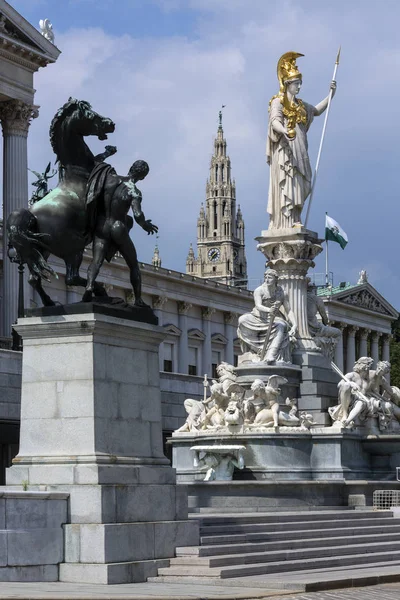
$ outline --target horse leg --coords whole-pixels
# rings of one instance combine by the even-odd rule
[[[39,295],[41,299],[44,306],[55,306],[55,303],[45,291],[42,286],[41,280],[40,276],[39,276],[31,271],[28,281],[33,288]]]
[[[83,253],[79,253],[79,254],[65,261],[66,267],[66,275],[65,279],[66,285],[71,286],[78,286],[86,288],[87,284],[87,279],[80,276],[79,271],[82,261],[83,257]],[[95,296],[107,297],[108,295],[103,285],[94,281],[93,292]]]

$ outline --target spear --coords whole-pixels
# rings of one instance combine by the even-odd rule
[[[306,216],[304,226],[306,229],[308,220],[317,178],[318,170],[322,151],[326,130],[327,123],[329,115],[332,97],[333,93],[333,89],[331,87],[329,94],[328,101],[322,133],[319,148],[314,175]],[[339,63],[340,57],[341,47],[339,47],[333,73],[332,81],[335,81],[337,71]]]

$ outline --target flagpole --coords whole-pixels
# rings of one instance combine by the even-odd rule
[[[326,246],[325,265],[325,283],[327,287],[328,285],[328,280],[329,282],[328,273],[329,260],[328,255],[328,240],[326,236],[327,222],[327,218],[328,214],[326,210],[325,216],[326,214],[325,221],[325,236]]]
[[[314,171],[314,175],[307,211],[304,225],[305,229],[307,226],[309,215],[316,183],[319,165],[320,160],[324,141],[327,123],[330,110],[331,102],[333,94],[333,89],[331,88],[329,93],[328,102],[326,110],[324,123],[321,137],[319,149],[317,157],[316,166]],[[339,47],[333,73],[332,81],[335,81],[337,70],[339,64],[341,48]]]

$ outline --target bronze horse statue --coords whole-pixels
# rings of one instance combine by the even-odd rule
[[[57,112],[50,125],[50,139],[59,167],[59,181],[57,187],[29,208],[21,208],[11,213],[7,221],[8,244],[16,249],[19,262],[27,264],[30,274],[29,282],[38,293],[45,307],[55,304],[42,287],[42,277],[49,282],[48,274],[55,274],[46,259],[52,254],[64,260],[66,267],[66,285],[86,286],[86,279],[80,277],[79,272],[85,247],[92,241],[93,234],[88,226],[88,218],[86,204],[86,189],[89,176],[96,164],[115,152],[114,147],[106,147],[106,152],[95,157],[85,142],[83,137],[93,135],[105,141],[108,133],[112,133],[115,128],[113,121],[96,113],[88,102],[70,98],[68,102]],[[104,287],[96,283],[93,291],[95,295],[106,295]]]

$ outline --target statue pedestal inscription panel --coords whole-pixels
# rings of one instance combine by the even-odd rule
[[[176,485],[175,472],[163,454],[159,381],[158,348],[164,334],[160,327],[94,312],[82,315],[66,314],[48,317],[31,317],[18,320],[17,329],[24,342],[20,452],[7,472],[7,486],[26,484],[29,489],[64,491],[70,494],[70,522],[65,527],[65,562],[60,565],[60,580],[65,581],[108,583],[125,583],[144,580],[166,559],[173,556],[177,545],[198,544],[198,528],[187,520],[187,503],[186,488]]]

